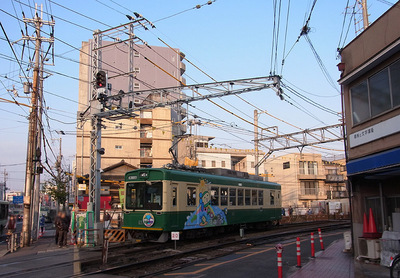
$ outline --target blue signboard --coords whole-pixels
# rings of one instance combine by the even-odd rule
[[[23,197],[22,195],[20,196],[13,196],[13,204],[23,204]]]

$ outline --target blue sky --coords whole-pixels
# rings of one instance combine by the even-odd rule
[[[79,66],[75,61],[79,60],[79,53],[75,48],[80,48],[81,42],[92,38],[92,30],[101,30],[127,22],[126,14],[138,12],[155,24],[156,28],[148,31],[137,29],[135,34],[151,45],[163,46],[158,38],[183,51],[188,59],[214,78],[220,81],[270,75],[271,65],[272,32],[274,24],[273,1],[260,1],[218,0],[199,9],[191,9],[208,1],[202,0],[139,1],[135,0],[98,0],[78,1],[44,0],[37,3],[44,5],[44,19],[48,20],[47,12],[55,16],[55,52],[58,56],[55,60],[55,66],[47,66],[49,70],[56,72],[45,80],[45,99],[49,117],[46,122],[46,135],[54,155],[58,154],[58,135],[56,131],[63,130],[63,152],[65,165],[70,165],[75,153],[75,136]],[[305,38],[301,37],[298,43],[294,44],[310,12],[312,0],[290,1],[289,19],[287,19],[288,0],[282,0],[280,28],[277,50],[278,66],[275,71],[282,76],[285,83],[297,88],[305,96],[327,108],[341,112],[340,94],[326,80]],[[320,1],[316,3],[309,22],[310,31],[308,35],[321,60],[334,81],[339,79],[337,49],[355,37],[354,24],[350,25],[348,35],[343,35],[341,44],[339,45],[346,4],[352,6],[354,1]],[[0,181],[5,168],[9,174],[7,184],[13,189],[23,190],[24,185],[27,135],[27,108],[21,108],[14,104],[0,102],[1,137]],[[287,100],[295,104],[300,110],[286,101],[281,101],[271,89],[240,96],[260,109],[291,124],[304,129],[337,124],[340,117],[322,111],[299,99],[286,90]],[[192,113],[211,120],[215,123],[222,120],[235,128],[224,131],[209,125],[199,127],[197,134],[215,136],[214,143],[216,147],[253,148],[251,126],[204,101],[193,103],[198,109],[192,109]],[[23,95],[19,69],[9,45],[4,39],[6,35],[0,33],[0,98],[12,99],[8,91],[14,87]],[[2,0],[0,6],[0,20],[10,40],[15,41],[21,38],[20,23],[15,17],[22,19],[21,10],[31,19],[33,0]],[[235,97],[228,97],[216,102],[251,121],[254,108]],[[265,114],[260,114],[261,126],[279,126],[279,133],[291,133],[299,130]],[[369,0],[368,4],[371,23],[391,6],[377,0]],[[188,84],[213,81],[187,63],[186,78]],[[323,147],[338,150],[343,149],[343,143],[338,142]],[[341,155],[338,151],[322,150],[323,155]],[[16,54],[20,58],[22,48],[17,43],[13,46]],[[281,68],[282,56],[293,46],[291,52],[287,55],[283,69]],[[55,160],[53,153],[48,149],[49,164],[53,164]],[[28,99],[16,98],[20,103],[28,103]],[[347,16],[345,27],[347,31],[350,16]],[[43,30],[49,33],[49,28],[45,26]],[[288,22],[285,43],[286,22]],[[307,148],[308,152],[318,150]],[[29,55],[24,55],[25,63]],[[215,117],[209,117],[205,111]]]

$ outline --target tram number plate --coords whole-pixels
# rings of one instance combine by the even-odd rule
[[[171,232],[171,240],[179,240],[179,232]]]

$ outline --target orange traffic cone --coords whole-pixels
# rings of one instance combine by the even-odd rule
[[[369,213],[369,217],[368,232],[374,234],[378,233],[377,232],[375,221],[373,215],[372,208],[370,208]]]
[[[363,222],[363,237],[367,237],[368,231],[368,222],[367,217],[365,212],[364,211]]]

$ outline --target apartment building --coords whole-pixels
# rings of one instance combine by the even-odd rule
[[[148,110],[142,110],[135,116],[127,119],[111,120],[104,119],[102,123],[102,131],[101,144],[105,151],[101,161],[101,167],[107,169],[122,162],[131,167],[137,168],[148,167],[159,167],[172,162],[169,149],[173,143],[174,136],[182,134],[186,131],[186,126],[179,123],[186,117],[185,110],[179,105],[174,106],[160,107]],[[182,57],[178,49],[172,49],[164,47],[140,45],[135,45],[135,51],[133,59],[134,68],[133,79],[133,91],[137,93],[129,100],[138,107],[144,104],[151,104],[181,97],[179,89],[172,93],[152,93],[150,89],[159,88],[175,87],[185,82],[182,75],[185,71],[185,66],[182,62]],[[84,175],[90,173],[90,138],[91,124],[90,120],[81,118],[80,113],[86,110],[91,100],[90,98],[93,78],[91,68],[92,60],[86,53],[91,53],[93,42],[91,40],[82,43],[82,50],[80,56],[80,70],[78,120],[76,143],[76,171],[78,175]],[[103,41],[102,58],[102,69],[108,73],[109,82],[112,86],[111,94],[115,95],[121,90],[128,92],[129,74],[121,74],[129,72],[129,46],[125,44],[113,44],[107,47],[111,42]],[[150,59],[154,64],[149,63]],[[126,101],[124,105],[129,105]]]
[[[372,210],[376,225],[378,234],[384,232],[390,233],[389,230],[400,232],[400,222],[398,217],[400,209],[400,188],[399,184],[400,172],[400,31],[398,27],[400,23],[400,11],[398,2],[352,41],[341,50],[341,62],[338,66],[342,73],[339,82],[341,84],[347,137],[346,144],[346,151],[348,155],[347,170],[352,199],[352,230],[356,256],[363,251],[358,248],[360,239],[363,235],[364,219],[364,213],[368,214]]]
[[[268,174],[268,180],[281,184],[282,188],[282,204],[284,208],[290,207],[299,209],[299,213],[303,213],[307,209],[312,208],[316,213],[321,209],[326,210],[325,205],[321,206],[321,202],[339,202],[343,204],[343,210],[348,210],[347,191],[345,182],[346,178],[346,174],[344,164],[345,160],[331,161],[323,160],[321,154],[305,153],[293,153],[280,156],[271,156],[265,163],[266,171]]]

